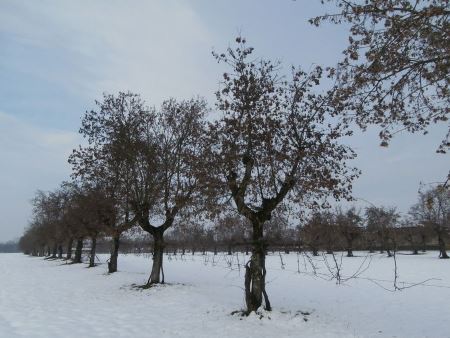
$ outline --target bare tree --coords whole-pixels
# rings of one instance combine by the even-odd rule
[[[128,92],[120,92],[116,95],[110,95],[104,94],[102,102],[96,101],[97,109],[86,112],[83,118],[81,127],[79,132],[87,139],[88,145],[74,150],[68,161],[73,167],[73,176],[96,186],[103,191],[104,197],[112,205],[109,220],[105,225],[105,233],[112,238],[111,253],[108,265],[109,273],[116,272],[121,235],[135,225],[137,220],[131,209],[130,203],[131,197],[131,181],[135,164],[135,157],[132,151],[135,147],[143,131],[147,127],[151,117],[139,95]]]
[[[389,257],[393,256],[392,255],[392,250],[395,250],[395,236],[393,229],[395,228],[400,217],[395,208],[379,207],[373,206],[369,206],[365,211],[367,224],[367,231],[376,234],[378,241],[379,245],[380,253],[383,253],[385,249]]]
[[[439,257],[445,259],[449,257],[446,251],[446,241],[449,234],[450,226],[450,190],[446,187],[439,185],[439,186],[423,191],[419,191],[419,201],[411,208],[410,213],[411,217],[416,221],[433,230],[438,239],[439,253]]]
[[[309,247],[314,257],[319,255],[319,250],[325,248],[327,253],[331,254],[336,246],[338,238],[336,229],[332,213],[328,211],[327,212],[315,211],[311,215],[301,229],[301,236],[304,244]]]
[[[131,208],[137,216],[137,220],[142,229],[151,234],[154,240],[153,249],[153,262],[152,269],[147,286],[159,283],[164,283],[163,258],[165,244],[164,239],[164,232],[173,226],[176,218],[182,212],[186,212],[198,207],[202,196],[202,177],[207,169],[202,161],[203,157],[200,146],[204,132],[203,119],[206,112],[206,102],[201,98],[177,102],[173,99],[164,102],[160,110],[152,112],[152,119],[139,137],[137,145],[132,150],[135,156],[133,165],[131,182],[132,190]]]
[[[346,166],[346,160],[353,158],[354,154],[349,148],[338,144],[337,140],[342,136],[350,134],[345,125],[335,121],[330,117],[338,113],[329,101],[330,95],[316,94],[313,89],[321,81],[322,69],[318,67],[308,74],[293,67],[290,81],[281,76],[278,63],[260,59],[251,59],[253,48],[247,46],[244,39],[239,37],[235,48],[229,48],[225,54],[213,53],[217,60],[226,63],[231,70],[223,75],[222,87],[217,93],[217,107],[223,116],[210,125],[208,167],[213,186],[223,198],[223,191],[232,201],[236,210],[252,224],[252,257],[246,265],[245,286],[246,314],[257,310],[262,304],[263,296],[266,310],[271,309],[265,286],[265,259],[267,243],[264,237],[264,224],[271,219],[273,213],[283,202],[304,203],[309,200],[330,195],[337,197],[349,197],[351,183],[357,172]]]
[[[345,244],[345,248],[347,252],[347,257],[353,257],[353,249],[354,241],[361,236],[362,232],[362,218],[359,211],[354,207],[353,207],[345,211],[339,208],[336,210],[335,219],[336,225],[340,234],[344,238]]]

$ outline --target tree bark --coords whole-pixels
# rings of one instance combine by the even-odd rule
[[[82,238],[78,238],[77,241],[74,258],[73,263],[82,263],[82,256],[83,240]]]
[[[265,303],[265,309],[269,311],[272,309],[265,289],[265,278],[266,274],[265,263],[266,248],[263,236],[263,225],[257,221],[252,221],[253,229],[253,233],[252,254],[250,260],[246,263],[245,282],[245,297],[247,309],[247,314],[257,310],[262,304],[263,296]]]
[[[95,267],[95,263],[96,247],[96,243],[97,235],[95,235],[92,237],[91,244],[91,248],[89,262],[89,266],[87,267]]]
[[[449,257],[446,251],[446,245],[443,236],[441,232],[439,232],[438,234],[439,252],[440,250],[439,258],[444,259],[448,259]]]
[[[56,243],[53,245],[51,258],[52,258],[56,259],[57,257],[57,250],[58,248]]]
[[[63,258],[63,249],[61,244],[59,244],[58,247],[58,258],[61,259]]]
[[[353,240],[349,238],[347,238],[347,257],[354,257],[353,252]]]
[[[108,272],[111,273],[117,272],[117,265],[120,241],[120,234],[115,234],[113,237],[111,254],[110,259],[108,265]]]
[[[70,260],[72,257],[72,251],[73,239],[71,238],[68,243],[66,256],[66,260]]]
[[[154,284],[164,284],[163,259],[164,249],[165,245],[163,237],[163,233],[162,229],[159,229],[154,232],[153,236],[154,242],[153,253],[153,257],[152,270],[148,281],[147,286],[150,286]]]

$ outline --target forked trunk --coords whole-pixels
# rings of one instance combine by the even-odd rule
[[[70,239],[68,243],[66,256],[66,260],[70,260],[72,257],[72,251],[73,239]]]
[[[265,263],[266,248],[263,236],[263,226],[258,222],[253,222],[253,237],[252,254],[250,259],[245,266],[246,270],[245,275],[245,297],[247,310],[247,314],[257,310],[262,304],[263,296],[264,298],[265,308],[268,312],[272,309],[265,289],[265,278],[266,274]]]
[[[118,262],[117,264],[118,258],[119,249],[120,241],[120,234],[117,234],[113,236],[112,246],[110,259],[108,265],[108,272],[111,273],[117,272],[117,268]]]
[[[95,265],[96,247],[96,237],[97,237],[96,235],[92,237],[91,244],[91,248],[89,262],[89,267],[94,267]]]
[[[153,254],[153,258],[152,269],[150,277],[148,281],[147,286],[155,284],[164,284],[163,260],[164,248],[165,245],[163,237],[163,232],[159,230],[153,234],[154,243]]]
[[[83,242],[83,238],[77,240],[77,241],[74,258],[73,263],[82,263],[82,256]]]

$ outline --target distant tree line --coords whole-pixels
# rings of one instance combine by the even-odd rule
[[[12,253],[19,252],[22,250],[19,248],[18,241],[11,240],[13,241],[3,242],[5,243],[0,243],[0,253]]]
[[[439,258],[448,258],[447,250],[450,233],[450,197],[448,192],[438,187],[419,194],[419,202],[412,206],[408,215],[402,218],[394,208],[370,206],[363,210],[353,207],[344,210],[339,207],[333,209],[313,212],[301,224],[293,225],[282,215],[276,215],[267,223],[265,232],[266,250],[270,252],[283,251],[287,253],[307,251],[316,256],[322,251],[328,254],[344,251],[348,257],[353,257],[354,250],[385,253],[389,256],[397,250],[410,251],[412,255],[429,250],[439,250]],[[250,253],[252,246],[250,233],[251,225],[243,218],[238,215],[229,214],[208,225],[191,220],[183,221],[166,234],[164,252],[173,254],[224,253],[231,255],[236,252]],[[74,240],[68,239],[64,233],[60,238],[51,232],[57,230],[49,224],[41,224],[29,229],[27,236],[23,236],[20,242],[21,249],[28,254],[63,258],[62,251],[65,259],[72,259],[72,248]],[[83,245],[87,245],[90,250],[88,254],[93,267],[96,252],[106,253],[111,251],[112,258],[118,249],[110,232],[98,223],[95,237],[90,236],[90,229],[86,228],[78,249],[83,251]],[[151,253],[154,249],[154,245],[146,233],[133,228],[121,239],[122,253]],[[17,250],[17,243],[1,244],[11,250]],[[30,230],[37,227],[41,228],[41,238]],[[80,256],[80,251],[75,256]]]

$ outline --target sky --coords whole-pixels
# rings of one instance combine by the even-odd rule
[[[318,28],[310,25],[307,19],[333,10],[322,5],[319,0],[239,0],[217,1],[206,0],[122,1],[114,0],[80,1],[44,0],[39,1],[1,0],[0,7],[0,242],[19,238],[31,217],[30,201],[36,190],[53,190],[71,174],[66,157],[83,140],[78,134],[81,118],[85,111],[94,108],[94,100],[101,99],[102,94],[129,90],[140,94],[151,105],[157,105],[169,97],[184,98],[201,95],[214,107],[214,94],[223,71],[211,55],[212,50],[224,51],[240,33],[255,49],[256,55],[279,60],[287,67],[293,64],[308,69],[314,64],[333,65],[338,61],[347,41],[347,26],[324,25]],[[362,170],[362,175],[354,184],[354,196],[377,205],[395,206],[404,214],[416,200],[419,184],[441,181],[448,175],[449,155],[436,154],[435,150],[445,134],[445,126],[436,126],[425,136],[403,133],[396,136],[388,148],[380,147],[376,127],[364,133],[359,131],[348,141],[359,156],[352,164]]]

